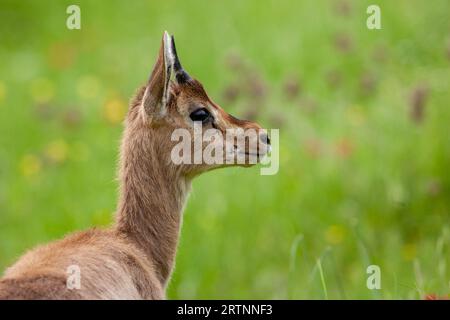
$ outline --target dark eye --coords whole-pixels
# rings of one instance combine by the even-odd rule
[[[208,121],[210,119],[211,115],[207,109],[205,108],[199,108],[191,113],[190,116],[191,120],[194,121],[200,121],[204,123]]]

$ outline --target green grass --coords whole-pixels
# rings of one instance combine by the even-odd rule
[[[448,169],[450,163],[449,20],[449,1],[378,1],[382,14],[382,30],[369,31],[365,26],[367,1],[349,1],[349,14],[342,13],[342,1],[252,1],[135,1],[81,1],[82,30],[72,31],[65,29],[66,8],[70,1],[1,1],[0,6],[0,266],[2,270],[33,245],[59,238],[70,231],[111,224],[115,208],[117,184],[115,178],[118,143],[122,129],[120,121],[130,95],[149,77],[164,29],[176,35],[178,52],[185,68],[203,83],[214,100],[238,117],[253,113],[265,128],[280,128],[280,172],[274,176],[259,176],[259,168],[218,170],[196,179],[185,214],[176,267],[168,292],[169,298],[258,298],[371,299],[422,298],[427,294],[447,295],[450,290],[450,177]],[[244,89],[233,102],[223,93],[229,85],[245,89],[251,78],[264,83],[263,97],[257,97]],[[372,264],[381,266],[382,290],[366,289],[366,267]],[[428,93],[422,116],[411,117],[411,96],[424,88]],[[284,83],[291,78],[302,87],[298,96],[290,97]],[[230,67],[230,60],[246,65],[235,70]]]

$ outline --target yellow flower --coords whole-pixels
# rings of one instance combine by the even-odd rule
[[[78,80],[77,87],[77,91],[80,97],[84,99],[92,99],[98,96],[100,89],[100,84],[97,78],[91,75],[87,75],[82,77]]]
[[[335,245],[339,244],[344,240],[345,236],[345,228],[339,225],[330,225],[332,226],[328,227],[325,233],[325,237],[327,241],[328,242],[333,245]]]
[[[5,87],[4,83],[0,82],[0,103],[2,103],[6,95],[6,85]]]
[[[41,171],[42,167],[42,163],[40,159],[36,156],[31,154],[28,154],[23,157],[20,163],[20,170],[23,176],[29,177],[33,176],[37,174]]]
[[[123,121],[126,111],[126,106],[124,102],[120,99],[115,98],[107,101],[104,105],[103,110],[103,114],[105,118],[109,123],[113,124],[117,124]]]
[[[53,84],[50,80],[43,78],[39,78],[34,80],[33,79],[31,86],[31,94],[34,101],[40,103],[45,103],[49,101],[53,98],[55,93]]]
[[[409,244],[405,244],[402,249],[402,255],[404,259],[404,260],[411,261],[416,257],[417,248],[415,244],[413,243],[407,243]]]
[[[59,139],[61,140],[56,140],[48,144],[45,149],[45,154],[46,156],[51,162],[56,163],[61,163],[65,161],[67,157],[68,151],[68,147],[67,143],[63,140]]]

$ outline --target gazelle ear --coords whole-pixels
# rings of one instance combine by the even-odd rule
[[[178,84],[181,84],[187,82],[191,80],[191,78],[181,65],[179,58],[177,54],[174,37],[172,34],[171,39],[171,56],[173,64],[173,70],[175,75],[175,79]]]
[[[167,32],[164,32],[158,57],[148,82],[142,102],[144,109],[148,115],[156,118],[160,118],[164,116],[166,112],[166,107],[170,94],[170,82],[173,72],[175,76],[175,82],[182,83],[190,80],[189,75],[182,68],[177,55],[173,36],[170,36]]]

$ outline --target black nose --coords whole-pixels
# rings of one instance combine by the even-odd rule
[[[269,138],[267,134],[265,133],[261,133],[259,136],[259,137],[261,141],[262,142],[268,145],[272,144],[271,143]]]

